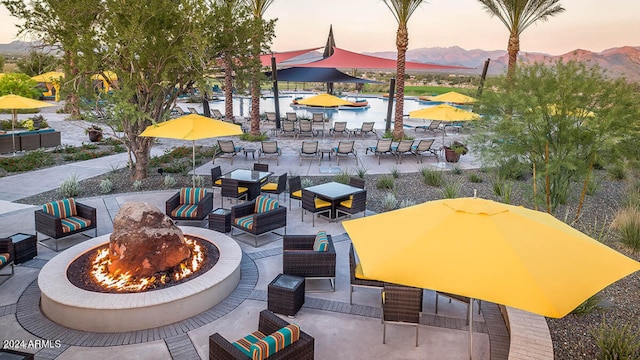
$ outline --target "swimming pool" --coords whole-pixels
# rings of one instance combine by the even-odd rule
[[[347,121],[347,128],[359,128],[363,122],[367,122],[374,121],[376,129],[384,129],[385,125],[388,103],[386,97],[366,96],[358,96],[357,99],[366,99],[371,107],[367,109],[349,110],[318,110],[314,109],[313,112],[324,112],[329,119],[333,121]],[[307,109],[294,109],[290,106],[293,99],[297,97],[302,97],[304,98],[316,95],[315,93],[286,93],[284,96],[279,98],[280,110],[280,116],[285,117],[285,112],[296,112],[298,116],[303,116],[308,118],[312,118],[312,113]],[[246,97],[234,97],[233,101],[234,113],[235,116],[248,116],[250,112],[250,98]],[[427,107],[433,106],[437,103],[420,102],[415,98],[405,98],[403,111],[405,115],[412,111]],[[260,112],[271,112],[275,111],[274,98],[261,98],[260,103]],[[225,109],[224,101],[215,101],[210,103],[211,109],[217,109],[224,113]],[[352,101],[356,100],[356,96],[343,96],[344,99]],[[395,113],[395,103],[392,115],[392,120]],[[412,125],[416,120],[412,120]]]

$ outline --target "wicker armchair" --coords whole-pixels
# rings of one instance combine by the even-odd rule
[[[91,236],[84,234],[88,230],[94,230],[97,237],[97,212],[95,208],[77,202],[73,199],[65,199],[43,205],[43,209],[36,210],[34,213],[35,221],[35,230],[50,237],[39,241],[40,244],[55,251],[59,251],[58,243],[61,238],[81,233],[89,237]],[[53,210],[52,209],[65,208],[71,212],[67,213]],[[46,241],[54,239],[55,247],[51,247]]]
[[[383,331],[383,345],[386,341],[386,323],[392,323],[406,325],[411,325],[416,327],[416,348],[418,345],[418,331],[420,318],[422,313],[423,289],[398,285],[385,284],[382,294],[382,309]]]
[[[14,265],[15,253],[13,243],[11,238],[0,238],[0,270],[4,269],[5,267],[10,266],[12,271],[9,273],[4,273],[0,274],[0,276],[10,276],[14,275]]]
[[[284,228],[284,234],[286,234],[287,217],[287,208],[278,204],[278,202],[265,196],[260,195],[255,200],[231,207],[231,220],[232,226],[231,233],[232,237],[234,228],[254,236],[256,248],[258,245],[258,236],[266,234],[280,228]],[[274,209],[258,212],[256,204],[267,200],[278,205]]]
[[[331,235],[327,235],[328,243],[328,247],[327,251],[314,251],[313,246],[317,235],[287,235],[283,237],[283,273],[313,279],[329,279],[332,291],[335,291],[336,263],[336,252]]]
[[[300,330],[300,336],[298,340],[272,355],[267,358],[271,360],[284,359],[314,360],[314,338]],[[229,359],[246,360],[248,357],[239,350],[234,345],[219,334],[215,333],[209,337],[209,360],[225,360]],[[260,312],[258,327],[258,331],[265,335],[268,335],[290,324],[267,309]]]
[[[362,270],[359,266],[359,264],[356,260],[353,244],[351,244],[349,254],[350,276],[350,304],[352,304],[352,298],[354,287],[358,287],[375,288],[382,290],[384,282],[376,280],[371,280],[363,278]]]
[[[344,214],[350,216],[358,213],[363,211],[363,216],[366,216],[366,207],[367,191],[365,190],[352,195],[349,199],[342,201],[335,207],[336,209],[337,215]]]
[[[213,209],[213,192],[208,192],[203,188],[183,188],[165,202],[166,210],[166,214],[175,221],[198,221],[202,222]],[[197,190],[203,192],[202,198],[199,200],[190,200],[189,192],[194,190]]]

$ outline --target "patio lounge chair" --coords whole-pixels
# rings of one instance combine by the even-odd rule
[[[295,122],[291,121],[282,121],[281,126],[279,134],[282,135],[288,135],[297,136],[297,130],[295,126]]]
[[[336,133],[341,133],[347,135],[348,138],[349,136],[349,131],[347,128],[347,122],[334,122],[334,126],[333,127],[329,129],[329,131],[332,135],[335,140]]]
[[[378,162],[380,166],[380,156],[384,154],[392,154],[391,147],[392,143],[392,139],[379,139],[377,142],[376,146],[371,146],[366,149],[366,153],[371,152],[375,154],[378,158]]]
[[[209,336],[209,360],[245,360],[253,358],[251,347],[252,342],[257,342],[286,327],[293,326],[269,310],[262,310],[259,315],[258,330],[237,341],[232,343],[227,340],[218,333]],[[299,329],[299,338],[288,345],[281,344],[282,347],[270,356],[263,358],[271,360],[286,359],[314,360],[314,338]],[[269,346],[266,344],[273,343],[265,341],[265,348]],[[247,349],[242,352],[241,348]]]
[[[374,128],[375,122],[363,122],[361,126],[361,127],[362,128],[350,130],[354,136],[359,135],[362,137],[368,133],[374,134],[377,138],[377,134]]]
[[[222,120],[224,117],[220,110],[216,109],[211,109],[211,114],[214,119]]]
[[[213,209],[213,193],[207,192],[205,188],[181,188],[180,191],[175,194],[165,202],[166,214],[175,221],[196,221],[201,223]]]
[[[276,116],[275,112],[267,112],[265,113],[266,117],[265,122],[271,122],[275,123],[276,121]]]
[[[412,147],[412,151],[417,157],[419,163],[423,163],[423,157],[425,153],[428,155],[430,154],[436,157],[436,161],[438,161],[438,155],[437,150],[432,148],[434,143],[435,139],[423,139],[418,142],[418,144]]]
[[[428,126],[417,126],[415,127],[415,131],[421,129],[425,131],[429,131],[433,133],[437,131],[444,131],[440,126],[442,122],[443,121],[432,120]]]
[[[6,267],[11,266],[11,273],[4,273],[0,274],[0,276],[5,276],[9,277],[14,275],[14,266],[15,254],[13,242],[11,238],[0,238],[0,271]]]
[[[336,251],[331,236],[324,231],[319,231],[317,235],[285,235],[283,239],[282,252],[283,274],[295,275],[311,279],[329,279],[332,291],[335,291],[336,263]]]
[[[202,115],[204,114],[199,113],[195,108],[191,107],[187,107],[187,109],[191,114]]]
[[[350,277],[350,304],[352,304],[352,299],[354,288],[355,287],[375,288],[381,291],[384,285],[384,282],[376,280],[367,279],[362,272],[361,264],[357,262],[353,245],[351,243],[349,253]]]
[[[405,286],[385,284],[382,293],[382,309],[383,331],[383,344],[386,344],[386,327],[387,323],[392,323],[406,325],[411,325],[416,327],[416,348],[418,345],[418,331],[420,318],[422,314],[423,289]]]
[[[258,237],[270,233],[279,228],[284,228],[284,233],[286,236],[287,214],[287,208],[280,205],[278,201],[265,196],[260,195],[255,200],[249,201],[231,208],[231,222],[232,226],[231,233],[233,237],[233,230],[238,229],[246,233],[253,235],[255,240],[255,247],[258,247]]]
[[[286,112],[286,120],[289,121],[296,122],[298,120],[297,115],[297,113],[293,112]]]
[[[216,157],[229,156],[231,160],[231,165],[233,165],[233,161],[234,157],[240,153],[244,148],[235,146],[232,140],[218,140],[219,151],[214,154],[212,162],[214,164]]]
[[[314,137],[314,131],[312,126],[312,122],[309,120],[300,120],[298,126],[297,137],[304,135]]]
[[[300,165],[302,165],[302,160],[305,159],[318,160],[318,165],[320,165],[320,153],[318,147],[318,141],[303,141],[301,148],[299,151]]]
[[[277,146],[277,141],[262,141],[261,144],[261,148],[258,153],[259,158],[272,156],[271,157],[276,157],[276,165],[279,165],[279,158],[282,154],[282,153],[281,149]]]
[[[396,158],[396,162],[401,164],[403,154],[409,154],[414,155],[413,151],[412,150],[414,141],[412,140],[401,140],[398,144],[398,145],[392,148],[392,154],[397,157]]]
[[[356,162],[357,167],[358,163],[357,153],[354,147],[354,141],[340,141],[337,147],[333,149],[336,157],[337,164],[339,167],[340,157],[348,157],[348,155],[353,155]]]
[[[81,233],[86,236],[91,237],[84,232],[93,229],[97,237],[97,216],[95,208],[77,202],[72,198],[60,200],[41,205],[42,209],[36,210],[34,214],[35,218],[35,230],[50,237],[46,239],[39,240],[40,244],[55,251],[59,251],[59,240],[68,236]],[[55,248],[45,242],[52,239],[55,243]]]

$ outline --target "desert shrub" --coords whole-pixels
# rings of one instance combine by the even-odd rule
[[[78,148],[75,147],[69,144],[61,144],[63,145],[59,145],[51,152],[57,153],[70,154],[74,153],[78,151]]]
[[[244,141],[256,142],[261,141],[265,141],[269,139],[269,137],[266,133],[262,133],[258,135],[253,135],[249,133],[242,133],[244,134],[240,135],[240,139]]]
[[[121,144],[116,144],[112,146],[112,151],[115,153],[122,153],[127,151],[127,148]]]
[[[635,253],[640,253],[640,210],[636,208],[626,208],[619,211],[616,215],[612,223],[612,229],[617,237],[617,239]]]
[[[135,180],[132,185],[134,191],[140,191],[142,189],[143,183],[141,180]]]
[[[445,183],[443,188],[442,190],[442,194],[444,198],[456,198],[462,187],[462,183],[459,181],[450,181]]]
[[[356,173],[359,178],[364,179],[365,176],[368,170],[364,167],[358,166],[356,169]]]
[[[351,175],[348,171],[343,171],[334,176],[334,181],[339,182],[337,183],[347,184],[349,183]]]
[[[399,178],[400,174],[400,172],[398,168],[397,167],[395,168],[390,169],[390,175],[395,179]]]
[[[598,309],[600,304],[601,300],[598,294],[594,294],[573,310],[572,309],[571,314],[579,314],[577,315],[587,314],[591,313]]]
[[[516,158],[512,158],[499,164],[496,170],[499,178],[507,180],[524,180],[529,172],[529,166],[521,162]]]
[[[70,178],[65,179],[61,184],[59,190],[61,197],[66,198],[75,197],[79,195],[81,187],[77,178],[77,175],[73,174]]]
[[[401,201],[398,207],[400,208],[404,208],[416,205],[416,202],[412,200],[408,199],[405,199]]]
[[[393,189],[395,185],[395,181],[393,177],[390,175],[381,175],[377,180],[376,185],[377,189]]]
[[[587,195],[591,196],[595,195],[600,186],[600,183],[592,178],[591,177],[588,183],[587,182],[586,193]]]
[[[99,186],[100,188],[101,193],[106,194],[111,193],[109,192],[113,191],[113,183],[110,179],[106,178],[101,181]]]
[[[201,175],[197,175],[193,178],[195,187],[204,187],[204,177],[200,176]]]
[[[391,211],[397,209],[399,205],[399,202],[396,197],[395,194],[391,193],[387,193],[383,199],[381,205],[384,211]]]
[[[608,325],[604,320],[601,325],[592,330],[592,334],[596,341],[599,351],[596,359],[603,360],[640,359],[640,333],[637,331],[634,332],[630,324],[621,324],[615,323]]]
[[[624,180],[626,177],[626,171],[623,165],[621,164],[617,164],[607,168],[607,171],[612,180]]]
[[[468,180],[472,183],[479,183],[483,182],[483,178],[481,176],[474,172],[473,172],[468,175]]]
[[[423,179],[424,183],[430,186],[437,187],[442,186],[444,183],[444,178],[442,172],[436,170],[432,170],[427,168],[421,168],[420,171],[421,175]]]
[[[191,166],[191,162],[186,159],[179,159],[166,164],[163,167],[165,173],[172,173],[185,174],[190,170]]]
[[[314,185],[313,180],[310,178],[301,178],[301,186],[304,188],[309,187]]]
[[[462,171],[459,167],[456,166],[451,169],[451,174],[455,175],[459,175],[463,172]]]
[[[177,181],[172,175],[168,174],[166,174],[163,181],[165,188],[171,188],[176,185]]]

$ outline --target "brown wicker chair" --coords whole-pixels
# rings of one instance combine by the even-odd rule
[[[349,185],[363,189],[365,188],[365,180],[361,178],[357,177],[350,177],[349,181]]]
[[[175,221],[197,221],[202,222],[213,209],[213,192],[206,192],[204,188],[200,191],[205,191],[205,195],[201,200],[194,204],[185,203],[181,202],[181,195],[182,189],[181,189],[165,202],[167,216],[168,216]],[[197,205],[197,210],[193,215],[188,217],[173,213],[184,205]]]
[[[294,176],[296,177],[291,177],[289,180],[289,204],[291,207],[291,199],[295,199],[300,201],[300,205],[301,205],[302,197],[302,192],[301,177],[299,176]]]
[[[304,222],[304,214],[306,210],[312,213],[312,227],[315,227],[315,214],[324,212],[329,213],[331,212],[331,203],[321,199],[317,198],[316,194],[312,192],[305,189],[301,189],[302,194],[301,199],[303,211],[301,213],[301,221]]]
[[[287,174],[283,172],[278,178],[277,182],[271,182],[267,183],[261,187],[261,193],[276,194],[277,196],[278,201],[280,194],[286,191],[287,181]]]
[[[0,254],[8,254],[8,258],[6,258],[4,262],[0,263],[0,271],[6,267],[11,266],[11,273],[6,273],[0,274],[0,276],[10,276],[14,275],[14,265],[15,253],[13,243],[11,238],[0,238]],[[4,260],[4,255],[3,257]]]
[[[422,308],[423,296],[423,289],[397,285],[385,284],[382,294],[382,309],[383,331],[383,345],[386,341],[386,323],[392,323],[406,325],[411,325],[416,327],[416,348],[418,345],[418,331]]]
[[[365,190],[352,195],[348,200],[345,200],[336,205],[336,209],[337,215],[344,214],[350,216],[358,213],[363,211],[363,216],[366,216],[366,205],[367,191]]]
[[[357,277],[357,274],[362,272],[358,268],[357,270],[358,264],[355,257],[355,252],[352,244],[351,243],[349,253],[350,275],[350,304],[352,304],[352,298],[354,287],[358,287],[375,288],[382,290],[384,286],[384,282],[376,280],[365,279]]]
[[[215,166],[211,168],[212,186],[221,188],[222,186],[222,182],[221,178],[222,174],[220,166]]]
[[[77,230],[65,231],[63,224],[63,219],[67,219],[67,217],[59,217],[46,212],[42,209],[37,210],[34,212],[35,222],[35,231],[48,236],[50,238],[39,240],[40,244],[57,252],[60,250],[58,244],[59,240],[65,237],[81,233],[88,237],[91,237],[84,233],[89,230],[95,230],[95,236],[97,236],[97,212],[95,208],[79,203],[74,201],[77,213],[76,217],[81,219],[83,221],[88,221],[89,225],[75,229]],[[45,242],[52,239],[55,240],[55,248]]]
[[[248,199],[248,187],[242,187],[238,185],[238,181],[234,179],[225,178],[221,178],[221,207],[224,208],[224,197],[227,197],[236,199],[236,204],[238,203],[238,199],[244,198],[245,200]]]
[[[314,338],[300,330],[300,336],[298,340],[283,349],[268,357],[269,360],[286,359],[314,360]],[[245,360],[248,358],[230,342],[223,337],[218,332],[209,337],[209,360],[226,360],[230,359]],[[260,312],[258,330],[263,334],[268,335],[290,324],[267,309]]]
[[[327,235],[329,245],[327,251],[314,251],[313,247],[316,235],[287,235],[283,237],[283,273],[313,279],[329,279],[332,291],[335,291],[336,263],[336,252],[331,235]]]
[[[231,222],[232,226],[231,233],[232,237],[234,228],[238,229],[246,233],[253,235],[255,240],[255,247],[258,247],[258,236],[264,235],[280,228],[284,228],[284,234],[286,234],[287,216],[287,208],[279,204],[276,209],[264,212],[257,213],[255,204],[264,196],[259,196],[255,200],[231,207]],[[243,226],[238,220],[250,216],[253,218],[250,227]]]

